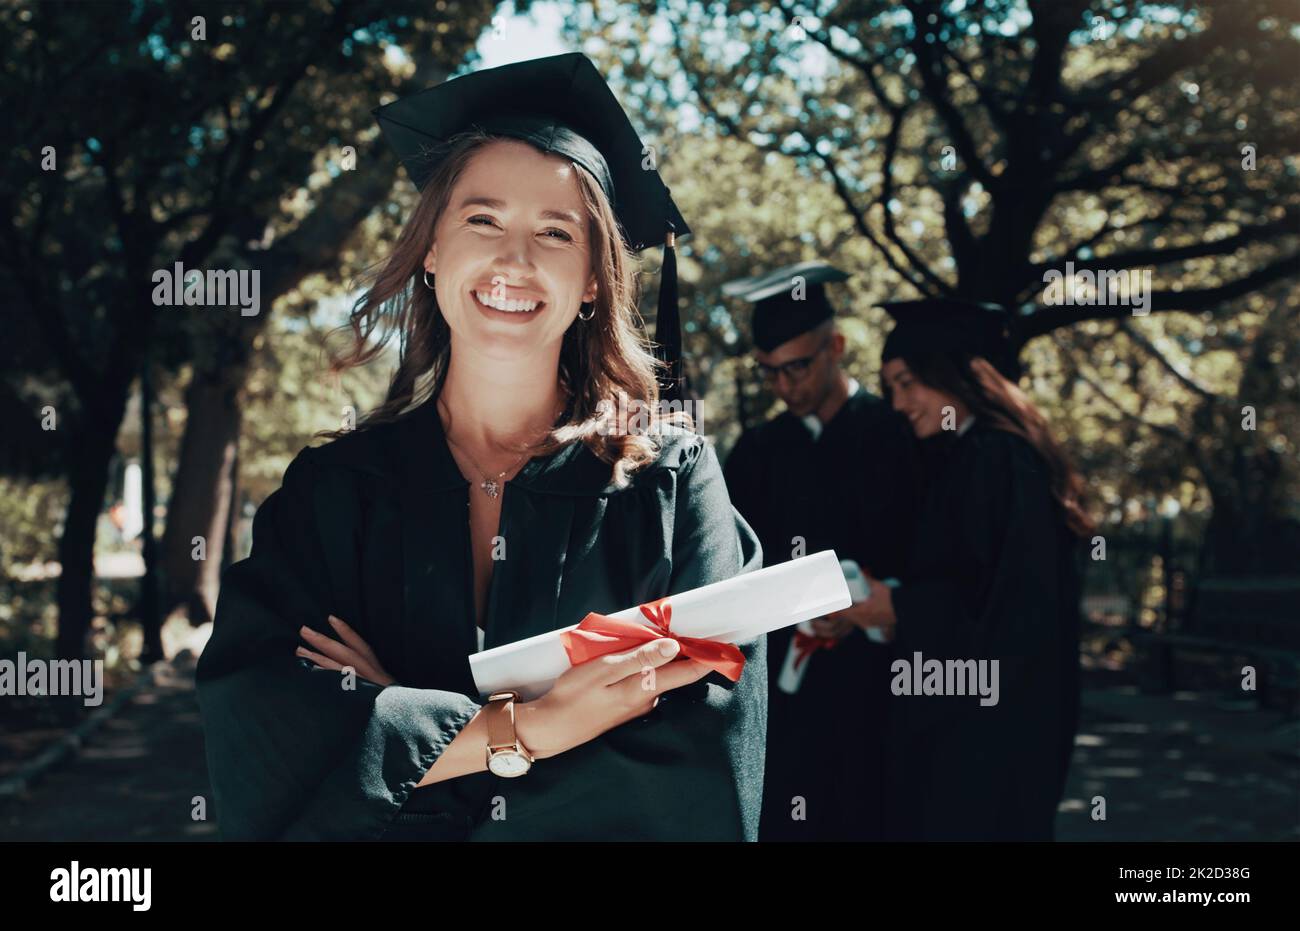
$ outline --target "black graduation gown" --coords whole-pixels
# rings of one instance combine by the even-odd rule
[[[980,707],[978,697],[891,695],[890,804],[887,809],[890,838],[918,840],[1048,840],[1064,786],[1077,725],[1079,694],[1079,549],[1050,490],[1048,465],[1025,440],[976,420],[964,435],[942,434],[921,442],[926,478],[911,565],[893,599],[897,622],[895,646],[898,659],[971,660],[999,660],[998,704]]]
[[[841,559],[853,559],[880,579],[900,574],[907,552],[907,536],[914,513],[914,442],[905,421],[876,397],[858,387],[815,438],[800,419],[787,411],[741,435],[726,462],[725,472],[733,503],[759,534],[768,566],[791,559],[797,536],[805,539],[804,554],[833,548]],[[759,840],[867,840],[880,838],[890,647],[871,642],[861,630],[853,630],[833,649],[813,652],[798,693],[790,696],[776,686],[795,629],[788,628],[768,635],[769,716],[764,801]],[[792,818],[794,797],[804,799],[803,820]]]
[[[539,760],[523,778],[502,779],[484,771],[417,789],[415,785],[480,707],[466,658],[477,649],[468,512],[470,488],[451,456],[432,400],[395,423],[370,428],[299,453],[255,517],[252,554],[225,572],[211,638],[198,663],[197,683],[219,823],[225,839],[755,840],[759,816],[766,709],[765,646],[761,638],[741,645],[748,662],[735,685],[718,674],[664,695],[654,711],[556,757]],[[486,649],[578,622],[588,611],[611,612],[757,569],[762,557],[756,537],[730,503],[716,455],[708,440],[678,429],[663,438],[662,454],[623,490],[610,485],[610,468],[580,443],[530,462],[504,487],[500,525],[507,557],[494,566],[485,623]],[[301,624],[329,634],[328,614],[338,615],[357,630],[400,684],[381,689],[357,678],[353,692],[341,687],[341,676],[294,657]]]

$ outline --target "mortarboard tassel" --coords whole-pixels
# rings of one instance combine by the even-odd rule
[[[675,225],[668,220],[664,246],[656,325],[656,354],[667,364],[668,368],[661,385],[660,401],[681,402],[685,393],[685,376],[682,358],[682,337],[680,327],[679,300],[677,277],[677,261],[675,249]]]

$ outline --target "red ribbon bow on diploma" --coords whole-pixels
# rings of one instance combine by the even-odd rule
[[[796,656],[792,667],[796,670],[817,650],[822,649],[834,649],[839,643],[838,639],[820,637],[796,630],[794,635],[793,644],[796,651]]]
[[[667,597],[640,606],[641,613],[649,620],[651,626],[590,612],[575,629],[560,634],[572,666],[601,656],[627,651],[654,640],[666,637],[676,640],[680,646],[679,654],[705,664],[734,682],[739,681],[745,662],[744,655],[736,645],[698,638],[678,636],[670,631],[671,606]]]

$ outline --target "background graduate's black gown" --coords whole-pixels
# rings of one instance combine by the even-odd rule
[[[806,554],[833,548],[840,559],[854,559],[881,579],[901,573],[913,514],[914,442],[907,424],[878,398],[859,388],[814,438],[803,422],[788,411],[744,433],[726,460],[725,472],[733,503],[759,534],[768,566],[791,559],[795,536],[804,537]],[[880,837],[890,647],[872,643],[859,628],[848,633],[833,650],[814,652],[798,692],[790,696],[775,686],[793,635],[793,627],[768,634],[769,705],[768,744],[760,840],[874,839]],[[805,799],[805,821],[792,820],[792,797]]]
[[[766,663],[762,638],[743,644],[746,670],[736,685],[715,673],[693,686],[666,693],[655,711],[561,755],[538,761],[523,778],[501,779],[485,771],[418,789],[414,786],[479,707],[466,657],[476,650],[467,486],[448,450],[440,419],[431,401],[395,423],[364,430],[299,454],[255,517],[252,554],[226,570],[212,635],[197,667],[198,693],[220,828],[226,839],[756,839],[760,804],[766,709]],[[661,457],[622,490],[610,486],[610,468],[579,443],[529,463],[504,488],[500,521],[507,557],[494,565],[485,624],[487,649],[577,622],[589,611],[611,612],[757,569],[762,558],[756,537],[731,506],[716,455],[706,439],[679,430],[663,438]],[[339,673],[314,669],[294,656],[300,624],[328,634],[331,613],[353,625],[400,684],[381,689],[358,679],[355,691],[343,690]]]
[[[1056,808],[1063,791],[1079,713],[1079,549],[1050,490],[1047,464],[1025,440],[976,420],[965,434],[943,433],[921,442],[926,478],[911,567],[892,599],[897,621],[896,652],[910,662],[918,650],[925,659],[999,659],[999,704],[981,708],[976,697],[891,696],[890,802],[887,812],[891,838],[927,840],[1050,839]]]

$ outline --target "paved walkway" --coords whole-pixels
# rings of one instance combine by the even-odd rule
[[[1083,718],[1069,789],[1057,825],[1061,840],[1179,841],[1300,840],[1300,722],[1285,723],[1277,712],[1227,710],[1216,705],[1218,696],[1195,693],[1147,697],[1128,687],[1085,691]],[[194,796],[206,797],[212,816],[198,709],[194,697],[191,663],[160,670],[155,680],[95,734],[79,754],[45,776],[22,798],[0,801],[0,839],[73,841],[142,840],[213,840],[216,836],[215,823],[192,818]],[[1092,797],[1106,798],[1106,821],[1092,820]]]
[[[1221,705],[1219,694],[1179,692],[1169,696],[1145,696],[1132,687],[1085,691],[1083,717],[1068,788],[1057,823],[1057,839],[1085,841],[1300,841],[1300,721],[1286,722],[1277,711],[1233,710]],[[1106,799],[1106,821],[1092,820],[1093,798],[1100,795]]]
[[[0,801],[0,840],[31,841],[173,841],[216,840],[199,713],[193,686],[193,659],[157,666],[153,685],[144,689],[93,734],[77,756],[69,758],[45,775],[25,796]],[[194,796],[206,796],[209,820],[195,820],[192,816]]]

